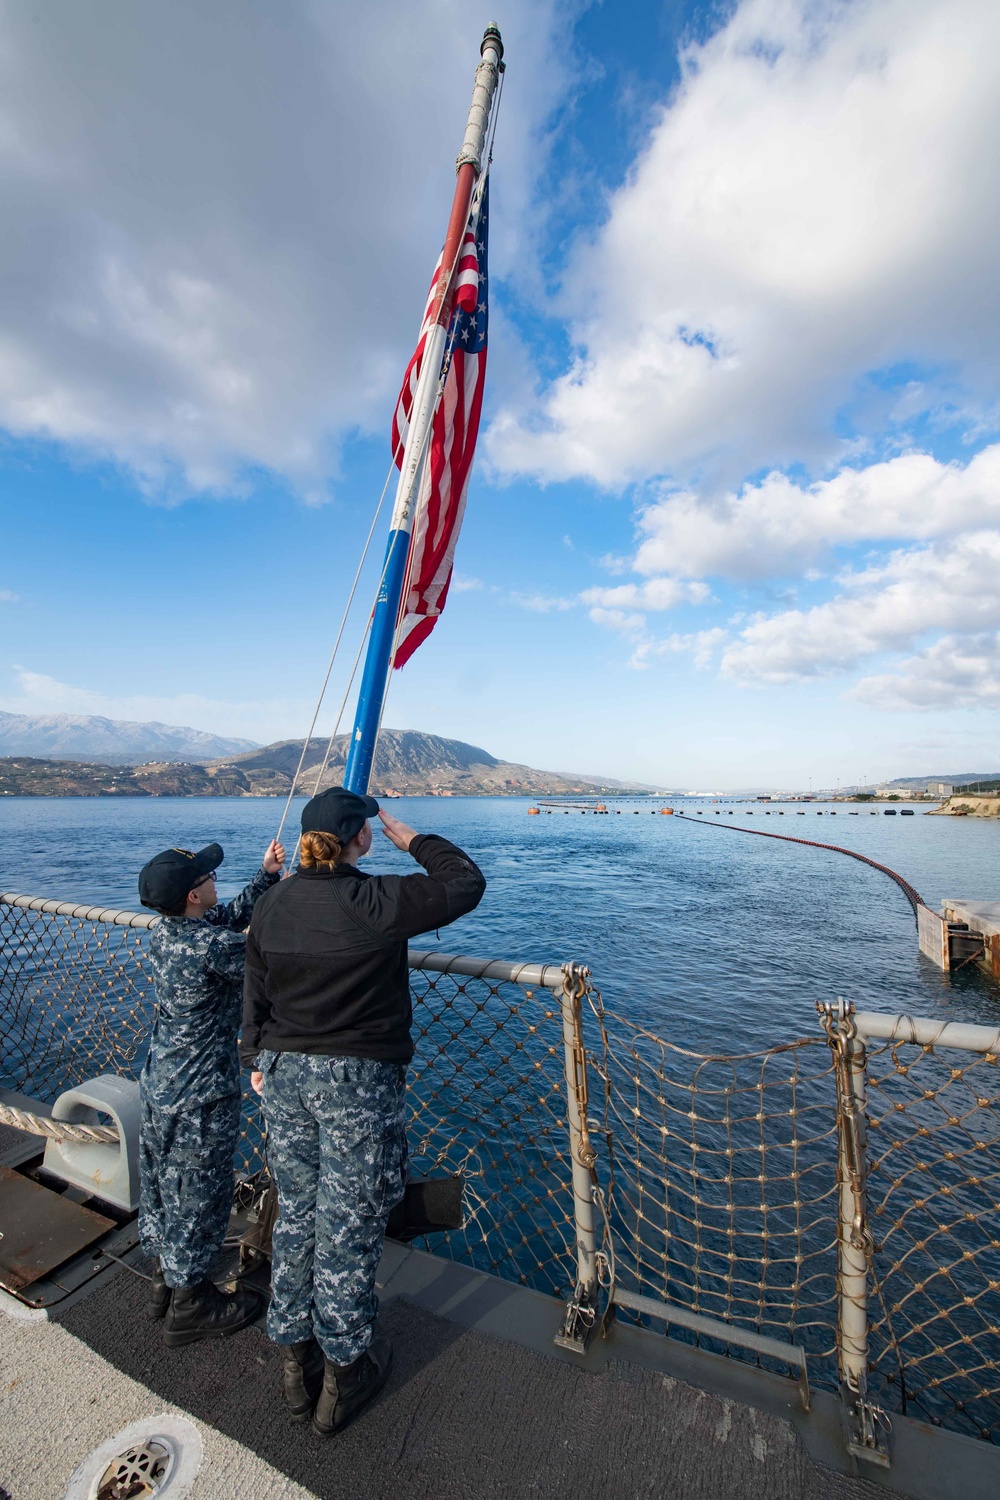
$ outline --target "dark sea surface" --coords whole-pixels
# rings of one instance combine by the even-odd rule
[[[479,911],[414,946],[520,961],[583,961],[589,965],[608,1005],[676,1044],[702,1051],[749,1049],[816,1032],[815,1002],[843,995],[865,1008],[996,1023],[1000,1018],[1000,990],[972,966],[949,978],[919,954],[914,918],[903,893],[886,876],[840,854],[731,831],[752,828],[844,845],[898,870],[935,909],[942,898],[1000,899],[1000,820],[874,814],[842,804],[771,807],[734,801],[673,802],[696,822],[660,815],[658,801],[608,799],[609,816],[557,811],[528,817],[529,800],[517,798],[408,798],[389,803],[392,812],[422,831],[440,832],[466,849],[485,870],[490,885]],[[136,873],[148,856],[169,845],[196,847],[217,839],[227,851],[219,883],[223,898],[233,895],[255,870],[284,805],[273,799],[3,799],[0,803],[0,888],[14,892],[137,910]],[[414,865],[377,834],[368,870],[404,872]],[[299,802],[290,821],[297,829]]]

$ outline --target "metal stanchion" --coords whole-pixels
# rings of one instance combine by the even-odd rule
[[[888,1467],[891,1461],[887,1444],[888,1416],[867,1398],[868,1338],[868,1282],[875,1244],[867,1223],[866,1046],[854,1023],[853,1006],[841,1000],[818,1007],[834,1054],[838,1112],[838,1170],[839,1192],[838,1255],[838,1358],[847,1452],[876,1465]]]
[[[597,1247],[594,1216],[595,1151],[591,1143],[587,1124],[588,1102],[587,1070],[582,1027],[582,998],[586,991],[587,970],[576,964],[566,964],[563,969],[564,979],[559,996],[562,1010],[567,1108],[572,1167],[576,1260],[576,1285],[554,1343],[583,1354],[597,1321],[598,1305]]]

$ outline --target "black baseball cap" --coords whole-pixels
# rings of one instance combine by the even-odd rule
[[[302,832],[318,831],[331,833],[338,838],[342,845],[349,843],[360,831],[368,819],[379,812],[379,804],[375,798],[351,792],[342,787],[332,787],[314,797],[304,807],[301,818]]]
[[[189,892],[205,877],[214,872],[224,859],[224,851],[218,843],[212,843],[198,852],[177,848],[170,848],[154,856],[141,870],[138,879],[139,899],[144,906],[157,910],[176,908],[184,902]]]

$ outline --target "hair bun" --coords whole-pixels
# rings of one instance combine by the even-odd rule
[[[342,846],[340,840],[332,833],[314,830],[302,833],[300,845],[300,862],[303,869],[335,866],[342,854]]]

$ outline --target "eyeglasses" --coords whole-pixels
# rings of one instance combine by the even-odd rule
[[[211,881],[214,881],[216,877],[216,872],[213,871],[201,878],[192,889],[198,889],[203,885]]]

